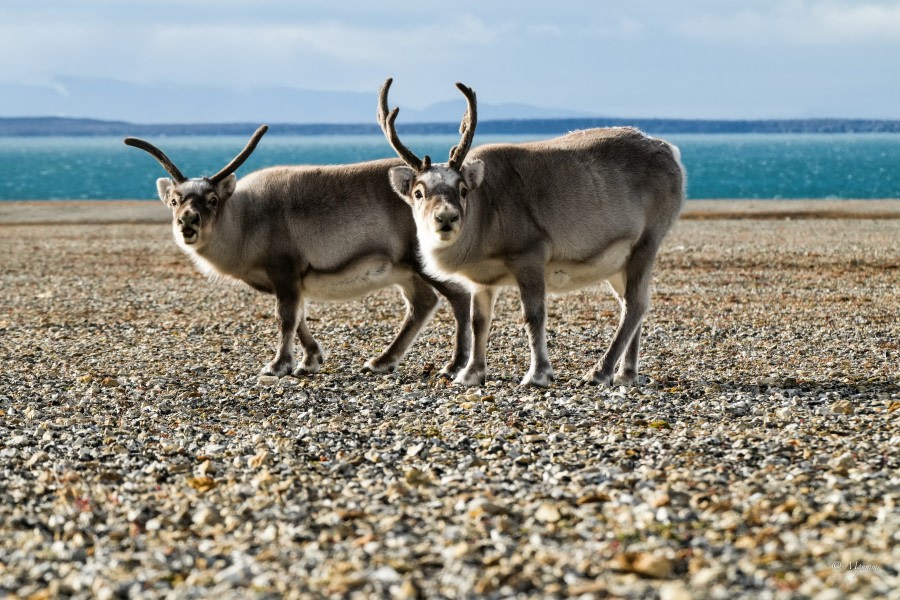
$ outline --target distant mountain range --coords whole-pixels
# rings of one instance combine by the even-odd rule
[[[555,135],[579,129],[613,126],[635,126],[650,134],[698,133],[900,133],[900,120],[821,119],[767,120],[704,120],[597,118],[557,118],[553,119],[530,119],[478,120],[478,134],[538,134]],[[0,119],[0,137],[61,136],[123,136],[186,135],[250,135],[260,123],[203,123],[143,124],[118,121],[53,117],[15,117]],[[333,135],[380,134],[380,128],[373,122],[319,124],[269,123],[269,135]],[[398,133],[423,134],[458,134],[459,121],[432,123],[402,123],[397,125]]]
[[[117,121],[168,123],[229,123],[253,121],[263,117],[269,122],[350,124],[374,121],[377,97],[374,87],[370,93],[310,90],[289,87],[267,86],[246,88],[154,84],[142,85],[113,80],[57,77],[52,84],[42,86],[6,83],[0,83],[0,116],[21,116],[48,115],[64,117],[97,117]],[[595,114],[563,109],[537,107],[524,104],[493,104],[480,102],[478,115],[484,119],[572,118],[596,116]],[[401,122],[458,122],[465,110],[465,99],[450,88],[447,95],[453,98],[421,109],[401,105]]]
[[[97,135],[183,135],[246,134],[253,131],[262,118],[271,126],[270,134],[355,134],[380,132],[375,123],[376,92],[319,91],[275,86],[240,89],[221,87],[158,84],[142,85],[113,80],[56,77],[51,85],[0,84],[0,129],[0,136]],[[616,125],[634,125],[650,133],[900,132],[900,121],[839,119],[742,120],[710,120],[611,118],[571,110],[531,106],[526,104],[492,104],[480,101],[478,133],[555,134],[582,128]],[[462,96],[449,90],[452,99],[419,109],[402,106],[398,126],[400,132],[455,133],[466,105]],[[102,114],[103,120],[71,117],[88,117]]]

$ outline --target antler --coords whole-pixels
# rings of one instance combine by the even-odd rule
[[[254,133],[245,147],[236,157],[217,173],[208,179],[214,184],[217,184],[239,168],[247,159],[252,153],[261,139],[268,129],[268,125],[261,125]]]
[[[423,159],[419,159],[414,153],[401,143],[394,124],[399,111],[398,106],[389,112],[387,100],[388,92],[393,80],[389,77],[381,87],[377,115],[377,120],[390,144],[395,151],[406,164],[418,172],[426,171],[431,166],[431,159],[427,154]]]
[[[456,87],[461,91],[466,98],[467,102],[467,109],[461,121],[459,131],[462,137],[459,145],[455,146],[451,149],[448,164],[451,169],[459,170],[465,158],[471,147],[477,123],[477,111],[476,96],[473,90],[461,83],[456,83]]]
[[[145,151],[152,155],[164,168],[173,178],[175,182],[179,184],[187,180],[187,179],[169,158],[161,150],[144,140],[132,137],[128,137],[123,140],[125,144]]]
[[[210,178],[211,183],[216,184],[235,171],[246,161],[268,129],[268,125],[262,125],[256,130],[243,150],[222,169]],[[127,145],[141,149],[151,154],[179,184],[188,180],[163,151],[146,141],[138,138],[128,137],[123,141]]]

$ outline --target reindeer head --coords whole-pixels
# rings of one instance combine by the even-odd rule
[[[143,140],[129,137],[124,140],[125,144],[144,150],[155,158],[173,178],[158,178],[157,183],[158,195],[163,203],[171,206],[173,214],[173,233],[177,240],[188,246],[199,248],[208,240],[209,234],[224,204],[234,192],[236,187],[236,177],[234,173],[252,153],[260,140],[267,130],[267,126],[263,125],[257,129],[244,149],[227,165],[217,173],[210,177],[188,179],[161,150]]]
[[[451,149],[448,162],[444,164],[432,164],[429,156],[420,159],[400,142],[394,123],[399,112],[399,108],[388,111],[387,96],[392,81],[389,77],[381,88],[377,116],[379,124],[392,147],[407,165],[392,168],[389,174],[392,187],[412,208],[420,235],[430,242],[433,247],[446,247],[452,245],[460,234],[469,194],[482,183],[485,165],[477,159],[467,163],[463,162],[471,146],[477,122],[476,99],[474,91],[461,83],[455,84],[467,99],[467,108],[460,125],[461,142]]]

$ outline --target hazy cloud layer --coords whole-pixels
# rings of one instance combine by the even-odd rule
[[[241,91],[264,86],[373,93],[387,75],[396,77],[395,96],[406,105],[420,107],[454,97],[453,83],[459,79],[474,86],[483,100],[497,105],[512,102],[604,115],[683,117],[786,117],[827,116],[900,118],[900,86],[894,73],[900,50],[900,0],[761,0],[747,4],[707,0],[611,2],[590,1],[501,3],[466,0],[449,3],[347,0],[342,2],[270,0],[255,2],[191,0],[179,2],[99,0],[6,1],[0,19],[0,84],[39,86],[65,98],[67,80],[119,81],[144,86],[204,85]],[[11,97],[0,98],[0,117],[28,109]],[[94,114],[80,116],[104,117],[102,101]]]

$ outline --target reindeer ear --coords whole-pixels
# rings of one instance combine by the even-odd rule
[[[175,186],[175,182],[170,178],[159,178],[156,183],[158,195],[160,199],[163,203],[168,205],[168,193],[171,188]]]
[[[236,188],[237,176],[232,172],[216,185],[216,191],[221,201],[227,200],[234,192]]]
[[[485,169],[484,163],[479,159],[475,159],[462,165],[461,170],[461,174],[469,189],[470,190],[474,190],[480,186],[483,180]]]
[[[416,171],[409,167],[405,166],[398,166],[390,169],[389,174],[390,182],[393,188],[406,202],[411,204],[410,192],[412,183],[416,175]]]

